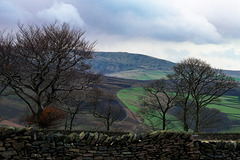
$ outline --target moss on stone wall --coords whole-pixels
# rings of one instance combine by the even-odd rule
[[[229,158],[234,159],[240,158],[240,146],[238,142],[204,142],[194,138],[191,134],[183,132],[167,132],[167,131],[138,134],[133,133],[117,134],[115,135],[102,132],[88,132],[84,131],[78,132],[68,132],[67,134],[59,131],[48,131],[34,130],[31,128],[26,128],[16,129],[12,127],[0,128],[0,159],[43,159],[41,160],[50,159],[83,159],[87,160],[102,159],[143,159],[141,160],[150,159],[179,159],[177,160],[186,159],[212,159],[216,158],[221,159],[225,159]]]

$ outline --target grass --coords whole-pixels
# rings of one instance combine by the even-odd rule
[[[233,77],[235,80],[240,82],[240,77]]]
[[[238,96],[222,96],[221,98],[220,96],[220,101],[214,104],[211,104],[206,107],[211,108],[215,108],[221,111],[221,112],[226,113],[229,119],[232,120],[240,120],[240,102],[238,98]],[[140,111],[140,106],[139,97],[143,96],[143,88],[139,87],[137,88],[132,88],[120,90],[117,94],[118,98],[132,111],[138,113],[139,109]],[[240,125],[238,126],[232,126],[230,130],[226,131],[222,131],[225,132],[229,132],[231,133],[236,132],[240,132]],[[181,124],[179,121],[174,121],[173,126],[174,130],[182,130]],[[168,115],[169,120],[170,119],[174,119],[176,120],[176,118],[170,115]],[[154,119],[154,123],[159,123],[159,121],[158,119]],[[149,124],[149,122],[145,121],[145,123]]]
[[[224,96],[220,97],[220,102],[213,104],[208,105],[207,107],[210,108],[215,108],[221,111],[222,112],[226,113],[228,115],[229,119],[234,120],[240,120],[240,102],[238,98],[238,96]]]
[[[165,71],[143,71],[136,74],[135,72],[135,75],[132,75],[128,78],[130,79],[145,80],[153,80],[163,78],[167,76],[165,75],[169,74]]]
[[[23,103],[25,102],[16,101],[18,100],[9,99],[5,97],[0,97],[0,117],[7,120],[12,119],[17,119],[19,122],[19,119],[24,111],[26,107],[27,106]]]
[[[160,79],[166,77],[167,74],[171,73],[171,71],[167,71],[159,70],[153,71],[137,70],[132,70],[128,71],[124,71],[116,73],[110,74],[108,74],[108,76],[112,76],[117,77],[129,79],[142,80],[153,80]]]
[[[172,130],[184,131],[183,130],[183,129],[181,125],[181,123],[178,119],[177,121],[177,118],[169,114],[167,114],[167,119],[172,121],[171,124],[170,123],[167,127],[167,129]],[[152,117],[152,122],[160,128],[162,128],[162,124],[159,118],[154,117],[153,119]],[[144,119],[144,122],[148,125],[150,126],[151,125],[150,122]]]
[[[229,130],[225,130],[221,132],[223,133],[239,133],[240,131],[240,125],[234,125],[236,126],[232,126]]]
[[[143,95],[143,88],[139,87],[135,88],[127,89],[120,90],[117,94],[118,97],[131,111],[136,112],[140,110],[141,109],[137,106],[140,106],[139,97]]]
[[[164,78],[169,74],[173,72],[172,71],[160,70],[130,70],[126,71],[122,71],[114,73],[108,74],[107,75],[107,76],[111,76],[116,77],[128,79],[143,80],[154,80]],[[232,78],[236,79],[235,80],[240,82],[240,77],[236,76]]]
[[[144,95],[144,91],[142,87],[138,87],[136,88],[124,89],[120,90],[117,94],[118,98],[129,108],[132,112],[139,113],[139,111],[141,107],[139,96],[140,97]],[[173,130],[182,130],[181,123],[181,122],[177,120],[174,116],[168,114],[167,116],[167,120],[168,119],[174,120],[170,126],[170,129]],[[154,125],[159,126],[161,127],[161,123],[159,119],[157,118],[153,118],[153,121]],[[145,123],[149,125],[151,123],[146,120],[144,120]]]

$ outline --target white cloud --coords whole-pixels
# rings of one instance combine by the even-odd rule
[[[5,0],[0,0],[0,28],[3,29],[9,28],[14,29],[12,28],[16,27],[18,22],[25,23],[27,23],[32,17],[31,13],[23,7],[13,3],[13,2]]]
[[[52,22],[56,20],[62,23],[65,22],[69,23],[72,25],[76,25],[79,27],[83,26],[84,23],[78,12],[78,11],[73,5],[62,2],[59,2],[55,1],[55,2],[50,8],[42,10],[37,13],[37,17],[41,19],[44,19],[50,22]]]
[[[179,62],[184,59],[190,57],[195,57],[204,60],[208,63],[213,67],[218,68],[231,70],[240,70],[240,65],[239,61],[240,59],[240,55],[236,55],[240,50],[240,45],[237,47],[238,42],[222,44],[221,45],[217,44],[204,44],[200,45],[190,42],[171,42],[155,40],[145,38],[139,39],[141,38],[133,39],[124,39],[118,36],[101,35],[96,38],[100,40],[96,47],[97,51],[114,51],[118,52],[118,51],[135,53],[139,53],[163,59],[169,60],[175,62]]]
[[[195,14],[185,9],[182,9],[178,11],[174,15],[170,15],[165,18],[159,17],[157,23],[159,29],[160,30],[155,32],[161,32],[159,40],[162,37],[166,37],[164,36],[170,37],[169,41],[174,41],[175,38],[177,42],[178,41],[190,41],[198,44],[207,43],[218,43],[223,42],[223,38],[222,38],[221,34],[219,34],[215,26],[212,24],[203,16]]]
[[[207,0],[196,0],[192,1],[186,0],[182,0],[180,1],[176,1],[177,5],[178,5],[182,7],[187,8],[192,12],[197,14],[202,15],[207,18],[209,22],[213,24],[217,29],[219,33],[220,33],[226,38],[233,38],[240,37],[240,29],[239,31],[240,25],[240,20],[239,22],[240,16],[240,1],[236,0]]]
[[[155,0],[60,0],[56,0],[52,1],[46,0],[37,1],[27,0],[0,0],[0,28],[16,26],[18,21],[27,24],[39,24],[56,20],[60,22],[68,22],[75,26],[82,27],[86,30],[86,37],[91,41],[98,40],[97,50],[110,51],[123,51],[146,54],[152,56],[177,62],[190,56],[204,59],[209,63],[218,68],[231,69],[240,70],[240,20],[240,1],[234,0],[176,0],[159,1]]]
[[[86,17],[84,19],[87,25],[93,30],[104,33],[114,35],[118,35],[132,38],[135,37],[145,37],[160,40],[181,42],[186,41],[191,41],[195,43],[219,43],[223,42],[223,37],[218,31],[218,30],[204,15],[193,12],[189,9],[184,7],[185,6],[178,5],[177,1],[172,0],[166,1],[161,1],[149,0],[151,1],[135,0],[128,1],[116,0],[112,1],[106,0],[96,1],[98,0],[88,2],[87,0],[79,0],[81,1],[78,6],[81,14]],[[85,9],[90,7],[92,9]]]
[[[62,2],[57,0],[53,1],[42,0],[38,2],[34,2],[30,0],[0,0],[0,27],[1,29],[5,28],[9,28],[9,30],[13,29],[17,29],[17,23],[19,22],[23,24],[39,24],[47,22],[52,22],[56,20],[61,23],[66,22],[67,22],[74,26],[81,27],[85,24],[84,23],[81,17],[78,12],[77,8],[75,7],[71,4]]]

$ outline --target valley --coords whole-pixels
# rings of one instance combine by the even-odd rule
[[[142,87],[156,79],[164,78],[168,74],[172,72],[172,67],[176,64],[171,62],[139,54],[133,54],[122,52],[95,52],[95,59],[90,62],[95,72],[102,73],[104,77],[103,85],[98,86],[106,91],[110,91],[117,96],[118,105],[120,105],[126,113],[122,120],[117,122],[113,125],[113,129],[115,130],[131,132],[140,132],[144,130],[149,130],[149,123],[139,113],[141,106],[139,99],[143,94],[143,90]],[[231,125],[228,130],[223,130],[220,132],[240,132],[240,103],[239,98],[240,90],[239,88],[234,92],[232,92],[222,97],[220,102],[206,106],[209,108],[215,108],[226,114],[229,120],[232,121]],[[23,125],[24,124],[20,121],[22,116],[26,111],[26,107],[25,103],[15,96],[6,96],[8,97],[1,96],[0,103],[1,108],[0,117],[7,120]],[[81,130],[103,130],[104,126],[100,120],[92,116],[92,114],[86,112],[78,116],[74,124],[74,129]],[[173,115],[169,113],[168,118],[174,120],[169,129],[174,130],[182,130],[182,123]],[[240,82],[240,71],[223,71],[227,74],[233,77]],[[154,123],[158,123],[159,119],[153,119]]]
[[[151,82],[153,80],[164,78],[168,74],[172,72],[172,68],[175,64],[170,62],[161,60],[155,61],[156,59],[151,57],[146,56],[146,62],[138,60],[145,56],[141,55],[140,58],[135,58],[138,56],[134,54],[123,53],[119,52],[120,53],[106,53],[106,57],[110,57],[115,59],[108,63],[108,60],[104,58],[104,53],[101,52],[100,55],[98,52],[96,57],[104,61],[104,64],[108,64],[107,68],[111,68],[114,70],[106,72],[106,76],[113,77],[124,78],[130,81],[134,79],[137,80],[143,80]],[[237,121],[232,123],[229,129],[220,131],[223,132],[240,132],[239,122],[240,106],[240,101],[238,97],[240,93],[240,89],[239,88],[234,92],[229,93],[221,98],[220,102],[206,106],[209,108],[214,108],[220,110],[224,115],[225,113],[230,121]],[[143,94],[143,89],[138,87],[139,88],[133,88],[123,89],[117,92],[118,97],[126,106],[130,110],[135,114],[139,121],[146,122],[143,117],[139,116],[139,111],[141,107],[141,104],[139,104],[139,99]],[[240,71],[234,71],[224,70],[224,73],[228,75],[233,77],[235,80],[240,81]],[[124,64],[123,57],[131,57],[131,64],[137,64],[136,68],[130,67],[126,67]],[[177,130],[182,130],[180,121],[175,120],[170,129]],[[157,65],[162,63],[163,61],[166,66],[163,70],[162,67]],[[176,119],[173,115],[169,115],[169,118]],[[121,58],[118,58],[119,54],[122,54]],[[154,120],[154,123],[158,123],[157,120]],[[155,66],[151,65],[155,63]],[[152,62],[150,59],[152,58]],[[118,63],[111,63],[116,62]]]

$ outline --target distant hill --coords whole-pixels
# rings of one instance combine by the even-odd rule
[[[170,71],[175,64],[175,63],[168,61],[151,57],[149,56],[138,54],[134,54],[123,52],[96,52],[94,55],[95,57],[92,63],[93,65],[93,69],[97,71],[103,71],[105,75],[106,74],[109,74],[117,72],[127,71],[134,70],[151,71],[155,70]]]
[[[172,72],[172,69],[176,64],[172,62],[165,60],[139,54],[135,54],[124,52],[97,52],[95,53],[94,54],[94,60],[92,60],[92,64],[93,68],[96,72],[102,72],[105,76],[123,78],[127,79],[146,80],[153,80],[162,78],[168,74]],[[240,81],[240,71],[236,71],[224,70],[224,72],[228,75],[233,77],[237,80]]]
[[[224,73],[230,76],[235,78],[235,80],[240,81],[240,71],[234,71],[228,70],[224,70]]]
[[[165,76],[167,74],[172,72],[172,67],[176,64],[169,61],[164,60],[151,57],[139,54],[132,54],[124,52],[96,52],[94,55],[95,57],[93,61],[91,62],[95,71],[99,72],[103,71],[105,75],[103,84],[101,88],[106,90],[110,90],[116,93],[122,89],[140,87],[144,86],[151,81],[138,81],[141,80],[151,80],[158,79]],[[13,96],[9,95],[8,97],[0,97],[0,117],[11,122],[22,124],[19,120],[21,116],[25,113],[26,104],[20,100],[17,96]],[[120,127],[127,131],[141,130],[141,126],[134,115],[129,109],[125,108],[127,117],[117,125],[116,128]],[[87,114],[82,116],[76,121],[76,125],[83,129],[84,127],[88,128],[90,126],[97,127],[95,126],[101,125],[98,119],[94,119],[93,115]],[[225,71],[227,74],[240,79],[240,71]],[[125,106],[121,100],[118,100],[120,106]],[[229,93],[230,96],[238,96],[232,94]],[[87,119],[90,121],[86,124]],[[84,123],[80,125],[83,121]],[[239,89],[237,92],[239,93]]]

